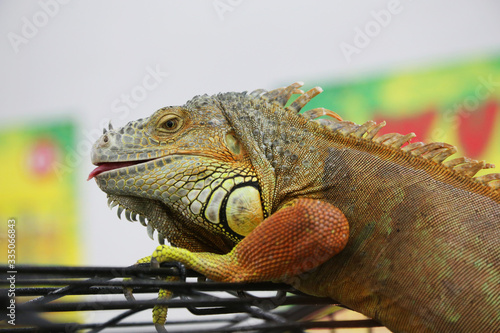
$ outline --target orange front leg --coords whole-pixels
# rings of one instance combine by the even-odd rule
[[[334,206],[324,201],[305,198],[301,198],[292,201],[266,219],[227,254],[221,255],[210,253],[194,253],[187,250],[168,246],[159,246],[152,256],[152,263],[157,265],[161,262],[172,261],[179,261],[215,281],[237,282],[264,281],[285,281],[289,278],[317,267],[342,250],[347,243],[349,234],[348,222],[342,212]]]

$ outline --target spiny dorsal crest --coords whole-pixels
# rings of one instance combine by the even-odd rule
[[[361,140],[374,142],[390,149],[399,150],[435,163],[452,170],[461,175],[489,187],[500,194],[500,173],[494,173],[472,178],[479,170],[494,168],[493,164],[462,157],[444,161],[448,157],[456,153],[457,149],[452,145],[440,142],[433,142],[426,144],[422,142],[408,143],[416,136],[413,132],[405,135],[397,133],[390,133],[378,136],[378,132],[386,125],[385,121],[377,124],[373,121],[368,121],[361,125],[349,121],[345,121],[333,111],[323,108],[317,108],[303,112],[301,115],[311,121],[318,123],[335,132],[347,137],[351,137]],[[264,99],[272,103],[277,103],[282,107],[291,112],[299,113],[308,102],[323,91],[320,87],[315,87],[306,92],[301,89],[303,82],[296,82],[287,87],[279,88],[268,92],[260,89],[250,93],[252,97]],[[301,95],[286,108],[286,104],[294,93]],[[322,115],[329,117],[319,119]]]

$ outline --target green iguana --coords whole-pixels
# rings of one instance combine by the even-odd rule
[[[197,96],[182,106],[164,107],[150,117],[136,120],[117,130],[110,127],[94,145],[91,161],[98,167],[89,175],[108,196],[108,205],[114,206],[130,220],[140,220],[151,236],[156,229],[161,243],[165,237],[172,246],[160,245],[152,255],[139,261],[158,263],[176,260],[216,281],[283,281],[310,295],[328,296],[398,332],[500,332],[500,326],[500,174],[495,173],[473,178],[477,171],[494,166],[466,158],[444,160],[457,151],[447,143],[408,143],[415,135],[394,133],[376,136],[385,123],[367,122],[361,125],[346,121],[330,110],[319,108],[299,113],[303,106],[323,90],[314,88],[304,93],[299,82],[274,90]],[[154,322],[161,328],[167,314],[164,306],[153,309]],[[167,298],[171,293],[161,290],[159,298]],[[285,108],[293,94],[301,95]]]

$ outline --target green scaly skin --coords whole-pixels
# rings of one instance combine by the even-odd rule
[[[493,165],[464,158],[444,160],[457,151],[453,146],[443,143],[407,143],[415,134],[402,135],[395,133],[376,136],[382,125],[370,121],[360,126],[344,120],[331,111],[320,108],[298,114],[302,107],[322,90],[314,88],[305,93],[300,90],[300,83],[268,92],[238,93],[197,96],[183,106],[160,109],[148,118],[136,120],[117,130],[110,129],[94,144],[91,161],[98,166],[90,175],[108,196],[111,206],[118,205],[128,219],[141,221],[147,228],[149,236],[156,230],[161,243],[165,237],[172,246],[160,245],[153,254],[141,261],[161,262],[178,260],[212,279],[222,281],[284,281],[309,294],[330,297],[382,323],[395,332],[491,332],[500,330],[500,231],[500,174],[491,173],[474,179],[475,172]],[[167,310],[158,306],[154,311],[154,323],[163,324]],[[301,95],[289,107],[284,106],[294,92]],[[161,291],[160,297],[170,297],[167,291]]]

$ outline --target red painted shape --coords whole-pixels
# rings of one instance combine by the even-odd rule
[[[464,109],[458,113],[458,135],[461,146],[464,150],[464,155],[473,158],[479,159],[484,153],[489,141],[491,140],[495,119],[499,112],[499,108],[498,101],[491,99],[479,106],[477,110],[470,112]]]
[[[434,107],[423,112],[419,112],[418,114],[404,117],[398,117],[392,118],[376,113],[374,119],[378,123],[385,120],[387,124],[379,133],[381,134],[392,133],[399,133],[404,135],[413,131],[417,136],[417,138],[413,139],[412,142],[421,141],[425,141],[429,136],[429,132],[434,121],[437,116],[437,113]]]
[[[41,138],[34,142],[32,147],[27,159],[28,167],[32,174],[36,176],[46,176],[52,171],[52,167],[53,163],[57,160],[58,150],[57,144],[53,140],[49,138]]]

